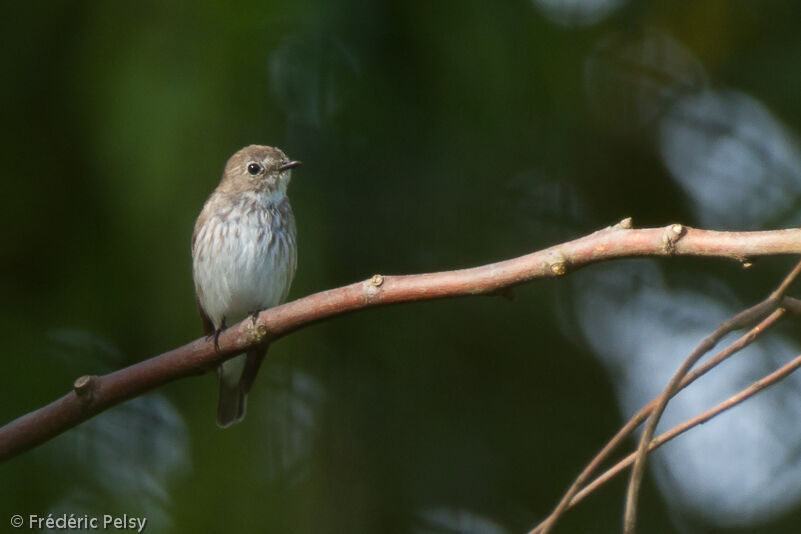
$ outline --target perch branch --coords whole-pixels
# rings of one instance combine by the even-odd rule
[[[75,381],[72,391],[51,403],[18,418],[0,428],[0,462],[41,444],[110,407],[154,389],[168,382],[207,371],[226,359],[254,345],[275,340],[303,327],[338,315],[368,308],[406,302],[496,293],[506,288],[536,279],[560,276],[592,263],[620,258],[675,256],[697,256],[726,258],[744,262],[755,256],[787,254],[801,254],[801,229],[793,229],[757,232],[719,232],[693,229],[677,224],[663,228],[631,229],[630,218],[614,226],[603,229],[578,239],[512,259],[473,268],[426,274],[402,276],[374,276],[368,280],[314,294],[262,312],[255,322],[246,320],[224,331],[219,338],[219,351],[210,340],[201,338],[180,347],[106,375],[81,377]]]

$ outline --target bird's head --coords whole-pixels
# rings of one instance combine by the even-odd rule
[[[290,160],[279,148],[257,145],[251,145],[241,149],[229,158],[226,164],[222,179],[218,190],[225,192],[232,192],[255,191],[267,194],[280,193],[285,194],[291,177],[291,169],[298,166],[301,162]]]

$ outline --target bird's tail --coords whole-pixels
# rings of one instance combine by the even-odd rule
[[[219,391],[217,421],[218,426],[226,428],[243,420],[246,414],[247,396],[266,352],[266,347],[257,347],[250,350],[244,355],[237,356],[222,363],[218,368],[218,377]]]

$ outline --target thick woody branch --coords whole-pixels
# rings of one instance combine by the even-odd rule
[[[215,351],[213,342],[201,338],[183,346],[106,375],[81,377],[76,380],[72,391],[59,399],[0,427],[0,462],[38,445],[115,405],[154,389],[170,381],[203,372],[251,346],[277,339],[305,326],[339,315],[363,309],[399,303],[492,293],[536,279],[561,276],[586,265],[613,259],[664,256],[700,256],[726,258],[744,262],[755,256],[787,254],[801,254],[801,228],[760,232],[721,232],[698,230],[675,224],[662,228],[632,230],[630,218],[618,224],[578,239],[516,258],[469,269],[405,276],[374,276],[369,280],[314,294],[262,312],[256,321],[246,320],[223,332],[219,338],[219,350]]]

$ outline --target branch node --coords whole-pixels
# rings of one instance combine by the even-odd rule
[[[259,344],[265,341],[269,336],[269,332],[267,327],[263,324],[258,324],[253,321],[248,325],[247,332],[247,344]]]
[[[368,279],[361,284],[363,294],[367,302],[372,302],[377,298],[378,298],[382,290],[382,287],[385,282],[385,277],[380,274],[375,274],[369,279]]]
[[[75,380],[73,384],[73,389],[76,394],[82,401],[87,402],[91,401],[93,393],[96,388],[96,377],[91,375],[83,375]]]
[[[675,245],[686,233],[686,229],[682,224],[675,223],[666,227],[663,236],[663,251],[671,256],[675,251]]]
[[[615,226],[615,228],[624,229],[632,229],[633,227],[632,217],[627,217],[619,221]]]
[[[266,326],[264,325],[258,325],[256,329],[257,333],[261,340],[265,340],[263,339],[266,338],[268,334],[268,330]]]
[[[557,276],[564,276],[567,272],[567,260],[562,253],[556,253],[554,259],[549,263],[549,267],[552,273]]]

